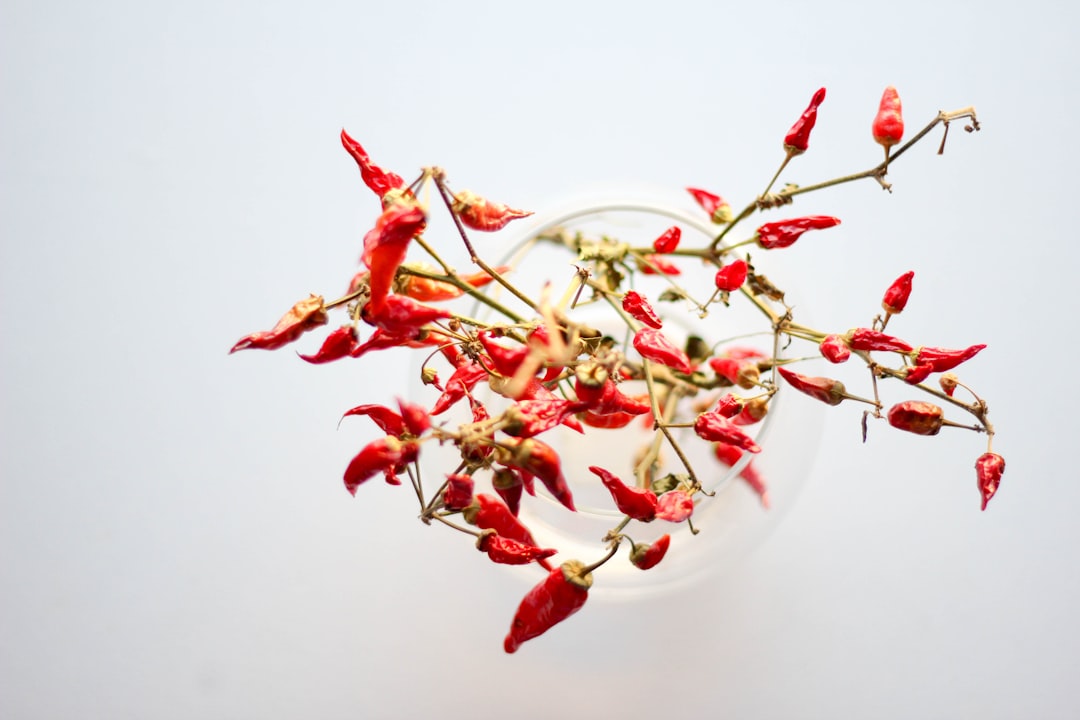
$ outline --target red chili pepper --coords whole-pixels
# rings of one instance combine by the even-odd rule
[[[944,412],[941,408],[931,403],[920,401],[907,401],[894,405],[887,414],[889,424],[898,429],[921,435],[936,435],[944,423]]]
[[[463,224],[472,229],[487,232],[500,230],[511,221],[532,215],[532,211],[526,211],[513,209],[503,204],[490,201],[466,190],[455,194],[452,210],[461,220]]]
[[[412,332],[437,319],[444,319],[453,316],[449,310],[435,307],[418,302],[404,295],[391,294],[386,296],[379,309],[373,309],[371,303],[365,306],[361,314],[365,321],[393,335],[402,335]]]
[[[329,334],[317,352],[312,355],[299,354],[300,358],[312,364],[321,364],[347,357],[358,344],[356,330],[352,324],[340,327]]]
[[[646,298],[635,291],[631,290],[624,294],[622,302],[622,308],[635,319],[652,328],[657,329],[662,328],[662,320],[658,317],[653,308]]]
[[[801,154],[807,150],[810,134],[816,122],[818,108],[825,98],[826,90],[823,86],[813,96],[808,107],[790,129],[784,139],[784,149],[790,157]]]
[[[647,254],[642,257],[638,264],[638,269],[644,274],[651,275],[656,274],[673,275],[680,275],[681,271],[677,265],[660,255],[656,254]]]
[[[976,460],[975,467],[977,471],[978,485],[982,498],[981,510],[985,511],[989,501],[995,494],[1000,484],[1001,477],[1005,469],[1005,462],[1001,455],[987,451]]]
[[[443,506],[449,510],[459,511],[471,505],[473,497],[474,481],[471,476],[462,474],[451,474],[447,476],[447,481],[443,496]]]
[[[461,297],[465,291],[449,282],[413,275],[406,274],[399,278],[400,292],[416,300],[427,302],[449,300]],[[473,287],[479,288],[489,284],[494,278],[483,270],[472,274],[458,277],[461,281]],[[510,270],[510,266],[501,266],[495,269],[499,274],[504,274]],[[418,265],[412,266],[428,270],[429,266]]]
[[[731,263],[720,268],[715,275],[715,284],[718,289],[725,292],[733,292],[738,290],[746,280],[748,273],[748,268],[747,264],[744,260],[738,259]]]
[[[412,347],[419,341],[423,333],[418,327],[404,333],[390,333],[377,327],[367,341],[354,347],[350,354],[354,358],[360,358],[368,352],[398,347]]]
[[[344,413],[342,417],[357,416],[369,416],[384,433],[400,438],[405,434],[405,424],[401,415],[387,407],[375,404],[363,404],[352,408]]]
[[[669,367],[677,371],[687,374],[693,373],[687,354],[674,345],[659,331],[653,328],[646,327],[639,330],[635,333],[633,340],[633,346],[642,357]]]
[[[673,490],[659,495],[657,507],[656,518],[670,522],[676,523],[684,521],[692,515],[694,508],[693,501],[687,493],[681,490]]]
[[[359,485],[380,472],[384,473],[386,480],[389,484],[401,484],[396,475],[404,472],[407,465],[416,460],[420,446],[414,442],[403,442],[389,435],[365,446],[352,460],[345,471],[344,480],[347,491],[354,495]]]
[[[665,534],[651,544],[644,543],[636,544],[633,549],[630,555],[630,559],[633,564],[640,569],[645,570],[652,568],[656,565],[663,559],[667,552],[670,544],[670,535]]]
[[[481,493],[475,496],[472,503],[462,511],[464,519],[469,523],[483,529],[491,529],[500,536],[514,540],[527,545],[538,546],[530,532],[499,499],[494,496]],[[542,560],[541,564],[547,569],[551,568],[551,564]]]
[[[343,129],[341,133],[341,140],[344,147],[357,163],[360,169],[363,182],[382,199],[391,191],[403,189],[405,184],[401,177],[393,173],[386,172],[372,163],[370,158],[362,146],[350,136]]]
[[[494,341],[489,330],[484,330],[477,334],[478,339],[486,352],[491,362],[492,369],[497,373],[506,377],[513,377],[518,369],[528,356],[530,351],[526,346],[519,344],[513,347],[508,347]]]
[[[764,397],[758,397],[746,402],[741,412],[730,419],[737,425],[751,425],[761,421],[768,414],[768,399]]]
[[[866,328],[857,328],[846,333],[845,339],[849,347],[854,350],[865,351],[890,351],[908,353],[913,349],[909,343],[893,336]]]
[[[557,549],[544,549],[508,538],[503,537],[491,531],[486,531],[480,535],[476,543],[477,549],[488,554],[489,558],[496,563],[514,565],[522,565],[545,559],[557,553]]]
[[[654,250],[658,253],[664,254],[674,252],[677,248],[681,239],[681,229],[677,226],[672,226],[653,241]]]
[[[766,483],[751,461],[745,465],[739,473],[739,477],[744,480],[759,497],[763,507],[770,508],[770,498]],[[723,443],[714,443],[713,447],[716,458],[728,467],[732,467],[742,459],[743,451],[734,445]]]
[[[240,340],[230,349],[230,354],[243,349],[257,349],[274,350],[294,341],[307,331],[327,323],[328,319],[322,296],[312,295],[308,298],[297,302],[276,324],[271,331],[251,333]]]
[[[748,346],[728,346],[723,351],[723,356],[741,360],[765,358],[769,356],[763,351],[757,348]]]
[[[506,504],[509,510],[514,516],[518,515],[523,488],[522,478],[515,472],[507,468],[500,468],[495,471],[492,480],[493,488]]]
[[[458,448],[464,461],[476,465],[481,465],[485,464],[494,451],[494,432],[491,428],[487,432],[473,433],[459,443]],[[489,420],[490,416],[485,407],[471,396],[468,396],[469,402],[474,424],[485,423]]]
[[[593,411],[585,411],[581,416],[582,423],[591,427],[602,429],[616,429],[625,427],[631,423],[636,416],[625,412],[618,412],[602,415],[598,414]]]
[[[760,371],[756,362],[748,360],[729,357],[714,357],[709,359],[708,364],[716,374],[745,389],[754,389],[760,381]]]
[[[413,436],[420,436],[430,428],[431,424],[430,416],[424,407],[420,405],[403,401],[399,398],[397,401],[406,430]]]
[[[374,228],[365,235],[363,261],[370,271],[369,285],[370,295],[366,309],[371,314],[379,314],[393,285],[398,267],[403,263],[411,239],[422,232],[426,222],[424,211],[415,201],[392,204],[384,209]]]
[[[623,412],[635,416],[651,412],[651,405],[646,401],[640,401],[623,394],[611,378],[606,378],[602,384],[596,386],[582,380],[580,374],[575,380],[575,391],[581,404],[580,409],[588,410],[597,415],[606,415]]]
[[[741,413],[745,405],[744,399],[730,394],[727,394],[719,399],[716,407],[713,411],[729,419],[734,417]]]
[[[463,398],[482,380],[488,377],[488,373],[481,364],[469,362],[457,368],[447,381],[445,385],[445,390],[436,402],[430,414],[434,416],[443,413]]]
[[[695,421],[694,430],[698,436],[708,441],[728,443],[753,453],[759,453],[761,449],[752,438],[741,430],[729,420],[717,412],[707,412],[699,415]]]
[[[504,424],[502,430],[509,435],[522,438],[530,438],[556,427],[577,410],[574,403],[564,399],[554,398],[531,400],[520,400],[507,408],[503,415]]]
[[[769,249],[785,248],[791,246],[808,230],[826,229],[838,225],[842,222],[838,218],[830,216],[806,216],[762,224],[757,230],[757,242],[762,248]]]
[[[882,301],[882,308],[890,315],[901,313],[908,301],[912,290],[913,271],[908,271],[896,279],[887,290]]]
[[[730,223],[734,218],[734,214],[729,203],[719,196],[704,190],[696,188],[688,187],[687,190],[693,197],[696,202],[710,215],[710,219],[713,223],[720,224]]]
[[[919,384],[927,378],[935,369],[929,365],[917,365],[904,368],[903,378],[906,383],[913,385]]]
[[[901,103],[896,88],[892,86],[887,86],[884,91],[879,104],[879,109],[872,124],[872,134],[875,141],[887,149],[900,142],[904,131],[904,126]]]
[[[962,350],[953,350],[936,347],[920,347],[915,353],[915,364],[920,365],[929,365],[934,372],[941,372],[950,370],[973,357],[987,346],[983,344],[977,344]]]
[[[839,404],[846,398],[846,389],[843,383],[834,379],[823,377],[812,377],[799,374],[782,367],[776,369],[786,381],[794,388],[818,400],[834,406]]]
[[[598,477],[610,493],[619,511],[632,518],[644,522],[650,522],[656,517],[658,498],[651,490],[628,486],[612,473],[598,466],[591,466],[587,468]]]
[[[846,362],[850,357],[851,351],[843,337],[835,334],[831,334],[826,336],[819,345],[819,349],[823,357],[835,364]]]
[[[562,472],[559,456],[549,445],[533,438],[523,439],[513,438],[503,443],[504,447],[499,448],[502,452],[498,453],[499,463],[516,468],[540,479],[547,489],[559,502],[572,511],[576,510],[570,489]]]
[[[577,612],[586,602],[592,582],[592,573],[586,573],[584,564],[575,560],[566,563],[550,572],[547,578],[530,590],[522,600],[514,616],[510,630],[504,641],[504,652],[514,653],[522,643],[539,636],[555,625]]]

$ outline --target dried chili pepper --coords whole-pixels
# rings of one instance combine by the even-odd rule
[[[611,495],[619,511],[632,518],[644,522],[650,522],[656,517],[658,497],[651,490],[628,486],[620,479],[612,473],[598,466],[589,466],[589,470],[598,476]]]
[[[656,518],[670,522],[676,523],[684,521],[692,515],[694,508],[693,499],[683,490],[673,490],[662,494],[658,498]]]
[[[509,510],[514,516],[518,515],[523,488],[522,478],[515,472],[508,468],[498,468],[492,478],[492,486],[495,491],[506,504]]]
[[[455,194],[451,209],[461,220],[463,224],[472,229],[485,232],[490,232],[500,230],[513,220],[531,216],[533,212],[513,209],[503,204],[488,200],[467,190]]]
[[[744,389],[754,389],[760,381],[760,371],[756,362],[751,360],[724,356],[710,358],[708,363],[715,373],[732,383]]]
[[[734,214],[729,203],[720,196],[704,190],[696,188],[688,187],[687,190],[693,197],[697,204],[708,213],[712,222],[716,224],[723,224],[730,223],[734,218]]]
[[[585,572],[586,566],[579,561],[572,560],[551,571],[545,579],[529,591],[520,603],[512,622],[510,630],[504,641],[504,652],[514,653],[522,643],[539,636],[555,625],[577,612],[585,603],[593,580],[591,573]]]
[[[648,401],[637,400],[622,393],[606,373],[603,373],[603,381],[597,384],[595,376],[591,381],[581,370],[589,368],[588,364],[584,364],[579,367],[575,377],[575,391],[580,403],[580,409],[588,410],[598,415],[605,415],[622,412],[632,415],[640,415],[651,411],[651,407]]]
[[[1005,468],[1005,462],[1001,455],[987,451],[976,460],[975,467],[977,471],[978,485],[982,498],[981,510],[985,511],[989,501],[997,491]]]
[[[653,243],[654,250],[658,253],[664,254],[674,252],[677,248],[681,239],[681,228],[677,226],[671,226],[655,239]]]
[[[426,219],[423,209],[415,201],[407,203],[396,203],[387,207],[379,217],[374,228],[365,235],[363,261],[370,271],[369,286],[370,296],[365,309],[373,315],[380,312],[393,285],[397,270],[405,258],[409,244],[413,237],[421,233],[426,223]]]
[[[479,465],[485,464],[494,451],[494,431],[487,422],[491,418],[485,407],[470,395],[468,397],[474,425],[487,430],[476,429],[466,434],[460,441],[458,447],[463,461],[470,464]]]
[[[459,511],[471,505],[473,497],[474,481],[471,476],[462,474],[449,474],[447,478],[446,485],[443,495],[443,506],[449,510]]]
[[[835,334],[829,334],[819,343],[819,349],[822,355],[830,362],[836,364],[845,362],[850,358],[851,350],[843,337]]]
[[[679,267],[669,260],[658,254],[648,254],[641,257],[638,263],[638,269],[644,274],[650,275],[659,274],[676,276],[681,274]]]
[[[889,287],[884,295],[882,302],[882,307],[888,315],[900,314],[905,307],[912,291],[912,283],[914,272],[908,271],[896,279]]]
[[[735,425],[749,425],[758,423],[768,414],[768,397],[757,397],[746,402],[740,413],[730,418]]]
[[[902,106],[896,88],[892,86],[887,86],[884,91],[879,104],[879,108],[872,124],[872,136],[877,143],[885,148],[887,153],[890,147],[901,142],[904,130],[904,123],[902,117]]]
[[[344,478],[346,489],[354,496],[359,485],[380,472],[384,473],[387,483],[396,485],[401,483],[395,476],[405,470],[406,466],[418,457],[419,444],[410,441],[404,442],[390,435],[367,444],[352,460],[345,471]]]
[[[949,397],[953,397],[956,389],[959,384],[959,379],[955,374],[948,372],[939,377],[939,385],[944,393]]]
[[[354,347],[350,353],[351,357],[356,358],[363,357],[367,352],[399,347],[417,347],[418,342],[422,344],[424,332],[418,328],[415,328],[403,333],[391,333],[377,327],[368,340]]]
[[[889,424],[896,428],[916,434],[932,436],[937,434],[944,423],[944,412],[942,408],[931,403],[920,401],[906,401],[895,405],[890,409],[887,415]]]
[[[662,320],[658,317],[653,308],[646,298],[635,291],[631,290],[625,293],[622,300],[622,308],[635,319],[652,328],[659,329],[662,327]]]
[[[770,508],[770,498],[766,483],[751,461],[740,470],[738,476],[746,482],[759,497],[763,507]],[[726,443],[718,442],[713,445],[714,455],[723,464],[732,467],[742,459],[743,451],[736,446]]]
[[[357,336],[355,327],[351,325],[346,325],[338,328],[330,333],[315,354],[309,355],[299,354],[300,358],[312,364],[321,364],[348,357],[357,345]]]
[[[745,401],[741,398],[730,394],[724,394],[719,400],[713,411],[729,419],[734,417],[741,413],[745,405]]]
[[[384,171],[373,163],[364,148],[343,129],[341,133],[341,142],[344,147],[358,164],[364,184],[383,200],[391,191],[403,189],[405,184],[401,177],[393,173]]]
[[[531,533],[519,519],[512,514],[505,504],[494,496],[482,493],[475,495],[472,503],[462,510],[465,521],[482,529],[491,529],[500,536],[533,546],[538,546]],[[544,560],[540,563],[550,570],[551,565]]]
[[[329,322],[322,297],[313,294],[309,298],[297,302],[275,325],[270,331],[251,333],[240,340],[230,349],[230,354],[245,349],[255,349],[274,350],[294,341],[304,333]]]
[[[630,555],[630,562],[643,571],[651,568],[658,564],[665,556],[669,548],[671,539],[669,534],[665,534],[651,544],[645,543],[641,543],[634,545]]]
[[[839,225],[842,222],[838,218],[830,216],[807,216],[766,223],[758,227],[756,233],[756,241],[762,248],[769,249],[785,248],[791,246],[806,232],[810,230],[825,229]]]
[[[512,565],[522,565],[545,559],[554,555],[559,551],[555,549],[544,549],[496,534],[494,531],[489,530],[482,533],[478,539],[476,545],[477,549],[486,553],[493,562]]]
[[[488,374],[484,367],[477,363],[469,362],[458,367],[446,382],[444,391],[437,400],[430,414],[438,415],[444,412],[466,396],[480,380],[487,378]]]
[[[761,449],[752,438],[741,430],[729,420],[717,412],[706,412],[697,416],[694,425],[694,431],[700,437],[708,441],[728,443],[753,453],[759,453]]]
[[[399,277],[399,292],[416,300],[427,302],[449,300],[460,297],[466,292],[459,287],[449,282],[403,273]],[[475,288],[483,287],[493,281],[494,277],[483,270],[469,275],[459,276],[461,281]],[[407,264],[400,267],[429,270],[430,266],[419,264]],[[507,266],[501,266],[494,269],[500,274],[506,274],[511,268]]]
[[[810,134],[815,125],[819,106],[825,98],[826,90],[823,86],[813,96],[808,107],[790,129],[784,139],[784,148],[789,157],[801,154],[807,150]]]
[[[890,351],[908,353],[913,349],[909,343],[893,336],[877,331],[866,328],[857,328],[848,332],[843,338],[851,349],[861,351]]]
[[[906,383],[913,385],[919,384],[935,371],[931,365],[916,365],[904,368],[903,373],[903,378]]]
[[[352,408],[344,413],[342,417],[359,416],[369,416],[381,430],[385,433],[399,438],[405,434],[405,422],[400,414],[385,406],[374,404],[363,404]]]
[[[572,494],[563,474],[559,457],[555,450],[548,445],[534,438],[522,439],[512,438],[502,443],[497,452],[497,458],[501,464],[516,468],[539,479],[556,499],[571,511],[575,510]]]
[[[777,371],[792,387],[818,400],[834,406],[840,404],[847,396],[844,384],[834,379],[823,377],[812,377],[799,374],[782,367],[778,367]]]
[[[962,350],[954,350],[936,347],[919,347],[914,353],[914,360],[917,365],[926,365],[931,367],[934,372],[941,372],[950,370],[973,357],[988,346],[984,344],[977,344]]]
[[[570,415],[577,411],[575,404],[568,400],[553,397],[544,399],[518,401],[504,411],[502,430],[509,435],[522,438],[529,438],[547,431],[563,422]]]
[[[531,351],[525,346],[520,344],[514,347],[508,347],[494,341],[490,331],[484,330],[477,334],[478,339],[490,359],[492,368],[497,373],[506,377],[513,377]]]
[[[616,412],[602,415],[588,409],[580,416],[583,423],[587,426],[602,429],[617,429],[625,427],[631,423],[636,416],[625,412]]]
[[[685,352],[678,348],[659,331],[653,328],[645,327],[635,333],[632,344],[641,356],[647,359],[661,364],[683,373],[689,374],[693,371],[688,358]]]
[[[383,302],[376,310],[370,302],[360,314],[364,320],[392,335],[404,335],[415,331],[434,320],[450,318],[453,314],[447,309],[426,305],[404,295],[390,294],[385,297]]]
[[[725,292],[733,292],[738,290],[747,279],[748,269],[747,263],[741,259],[737,259],[731,263],[720,268],[715,275],[715,284],[718,289]]]

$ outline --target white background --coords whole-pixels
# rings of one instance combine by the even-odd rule
[[[673,717],[806,718],[1074,718],[1080,654],[1076,442],[1075,225],[1071,208],[1078,116],[1074,12],[1063,3],[537,3],[7,2],[0,28],[0,713],[4,718]],[[530,209],[608,184],[705,185],[742,204],[759,192],[780,159],[780,138],[819,85],[829,88],[809,150],[784,177],[804,184],[868,167],[880,157],[868,127],[884,85],[899,87],[910,133],[940,110],[976,104],[985,130],[968,136],[954,126],[944,157],[935,155],[937,133],[891,169],[892,196],[867,181],[798,200],[797,213],[838,214],[845,224],[784,251],[802,286],[814,288],[813,318],[840,330],[865,321],[890,279],[913,268],[917,286],[902,326],[930,345],[990,345],[962,374],[989,397],[1008,467],[999,496],[980,514],[972,464],[983,440],[961,432],[923,438],[879,431],[861,446],[856,410],[823,409],[824,436],[798,504],[765,544],[725,575],[665,600],[589,605],[563,627],[506,657],[500,644],[523,585],[444,532],[418,524],[407,490],[373,482],[354,500],[340,487],[341,468],[370,435],[359,423],[334,432],[342,409],[404,391],[405,370],[392,353],[334,366],[308,367],[289,351],[225,355],[239,336],[266,327],[307,291],[334,294],[349,277],[377,207],[336,138],[346,126],[383,165],[408,176],[428,163],[446,166],[456,183]]]

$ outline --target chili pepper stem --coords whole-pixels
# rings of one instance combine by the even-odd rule
[[[592,564],[585,567],[580,573],[582,577],[596,570],[610,560],[617,552],[621,544],[621,539],[616,539],[612,541],[612,546],[606,554],[599,560]]]
[[[784,159],[765,189],[761,194],[761,196],[767,195],[783,171],[794,155],[791,151],[787,151]]]
[[[466,534],[479,538],[482,534],[481,532],[462,526],[448,520],[444,516],[437,514],[432,514],[430,517],[447,526]]]
[[[942,426],[953,427],[964,429],[968,429],[977,432],[986,432],[985,428],[980,425],[965,425],[944,419],[942,422]]]

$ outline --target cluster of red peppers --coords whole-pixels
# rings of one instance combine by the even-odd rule
[[[429,403],[397,399],[396,407],[366,402],[343,413],[368,418],[379,432],[346,465],[343,484],[352,495],[374,476],[398,486],[407,478],[420,503],[422,522],[442,524],[475,537],[475,547],[495,564],[539,566],[546,574],[519,604],[503,647],[509,654],[579,610],[587,600],[595,572],[628,546],[626,557],[635,568],[649,570],[665,559],[673,539],[667,532],[649,542],[630,536],[653,521],[691,527],[696,507],[709,495],[700,477],[715,470],[693,467],[672,431],[680,427],[710,445],[718,465],[731,469],[768,507],[767,483],[747,456],[762,452],[755,436],[776,394],[784,384],[830,406],[849,401],[868,405],[862,417],[864,439],[869,418],[884,418],[891,427],[921,435],[935,435],[947,426],[985,432],[989,444],[975,464],[983,509],[999,487],[1005,461],[989,447],[994,434],[984,401],[951,371],[986,348],[981,344],[959,349],[913,344],[885,332],[889,319],[905,310],[912,291],[913,272],[904,273],[884,292],[881,314],[867,326],[830,334],[796,324],[783,292],[758,272],[740,246],[767,252],[792,246],[805,232],[838,226],[835,216],[812,215],[765,222],[741,242],[725,243],[726,235],[750,214],[778,205],[764,193],[737,215],[721,196],[695,187],[687,190],[719,230],[710,246],[685,247],[679,225],[667,227],[648,245],[636,248],[606,236],[595,238],[550,233],[542,237],[578,255],[561,301],[553,302],[550,287],[530,296],[513,283],[514,265],[491,267],[475,250],[469,231],[489,233],[531,214],[467,191],[451,192],[441,168],[425,168],[411,185],[375,164],[361,144],[342,131],[341,143],[358,165],[363,183],[379,198],[380,214],[362,240],[361,265],[343,296],[329,303],[316,294],[295,304],[270,331],[247,334],[231,349],[278,349],[327,324],[330,310],[341,309],[345,318],[304,361],[318,364],[359,358],[371,352],[416,350],[423,354],[421,381],[438,393]],[[595,476],[623,519],[601,539],[607,550],[590,564],[578,559],[551,562],[559,550],[540,544],[523,519],[522,508],[541,494],[576,513],[573,488]],[[700,315],[728,305],[739,294],[762,312],[772,330],[768,351],[716,338],[675,342],[664,326],[668,309],[687,305]],[[617,432],[636,423],[651,431],[652,440],[620,474],[606,457],[585,468],[565,468],[552,438],[559,433]],[[793,339],[815,344],[824,361],[836,365],[859,358],[871,378],[872,397],[853,396],[839,380],[794,372],[778,351]],[[447,264],[426,236],[430,209],[418,200],[426,183],[433,184],[476,268],[463,275]],[[889,87],[872,124],[872,138],[886,149],[886,163],[859,176],[882,179],[893,147],[900,143],[904,129],[897,92]],[[782,171],[791,159],[806,152],[826,92],[823,87],[784,137]],[[701,305],[676,280],[691,261],[716,268],[711,298]],[[420,459],[432,444],[455,447],[459,459],[434,481],[421,477]],[[605,308],[624,329],[621,337],[609,336],[574,318],[577,307],[592,304]],[[885,409],[878,387],[889,379],[939,401],[905,400]],[[968,413],[976,420],[972,426],[946,419],[943,404]],[[478,318],[461,310],[465,301],[490,313]],[[651,280],[664,282],[669,290],[652,294],[645,289]],[[659,450],[670,447],[678,461],[669,469]]]

